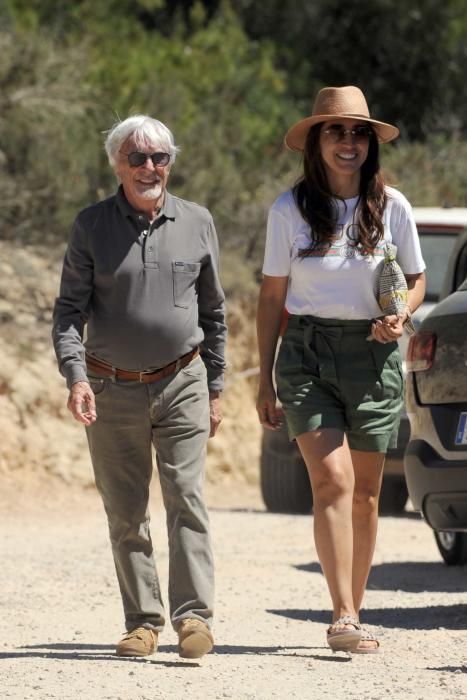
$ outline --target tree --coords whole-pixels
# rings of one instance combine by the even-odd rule
[[[28,33],[10,31],[0,33],[0,185],[2,193],[2,205],[0,213],[0,227],[4,238],[45,238],[56,235],[61,226],[68,228],[70,212],[88,195],[94,179],[86,177],[95,158],[95,140],[90,126],[92,111],[91,90],[82,79],[86,53],[78,47],[57,51],[55,46],[42,32]]]
[[[277,46],[279,63],[289,77],[289,84],[296,100],[309,112],[311,96],[323,85],[357,84],[363,89],[375,115],[400,125],[403,135],[412,140],[422,140],[434,129],[448,134],[454,126],[467,130],[462,82],[467,66],[467,5],[461,0],[349,0],[315,0],[312,4],[306,0],[291,0],[287,3],[272,0],[258,12],[256,3],[251,0],[232,0],[251,38],[271,38]]]

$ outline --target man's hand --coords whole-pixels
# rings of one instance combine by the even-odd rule
[[[209,394],[210,418],[211,429],[209,437],[213,437],[216,433],[218,427],[222,419],[222,414],[220,400],[220,391],[210,391]]]
[[[88,426],[95,422],[97,417],[94,394],[88,382],[80,381],[72,385],[67,403],[67,407],[71,412],[75,420]]]

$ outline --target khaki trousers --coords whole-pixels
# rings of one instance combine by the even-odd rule
[[[148,497],[153,468],[152,445],[155,449],[162,494],[166,511],[169,552],[169,605],[172,625],[176,628],[183,618],[194,617],[212,625],[214,578],[208,516],[203,497],[205,451],[210,428],[208,391],[204,362],[198,357],[174,375],[150,384],[99,377],[89,373],[89,380],[96,395],[97,421],[86,429],[97,488],[102,498],[107,516],[114,560],[121,593],[127,631],[142,626],[161,631],[165,623],[164,609],[149,527]]]

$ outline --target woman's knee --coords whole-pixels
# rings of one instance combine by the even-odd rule
[[[312,478],[312,486],[314,503],[324,505],[322,506],[330,505],[343,498],[347,497],[352,494],[354,485],[351,474],[339,469],[328,470],[326,474],[314,475]]]
[[[354,511],[363,514],[369,514],[373,512],[377,509],[380,488],[379,484],[367,483],[356,483],[355,486],[353,496],[353,503]]]

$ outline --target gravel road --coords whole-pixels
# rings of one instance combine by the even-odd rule
[[[216,651],[198,662],[184,661],[177,656],[175,632],[169,628],[161,635],[159,653],[147,659],[118,659],[113,647],[123,631],[121,608],[107,537],[105,520],[98,497],[93,490],[82,493],[44,488],[4,490],[0,498],[3,525],[0,549],[0,597],[2,629],[0,640],[0,696],[20,700],[100,700],[209,699],[231,698],[238,700],[337,698],[371,700],[385,698],[427,700],[467,697],[467,643],[466,568],[448,568],[441,563],[430,529],[414,514],[381,520],[374,568],[369,582],[364,619],[381,637],[382,653],[370,656],[333,655],[325,643],[325,628],[330,618],[329,601],[312,542],[312,517],[265,514],[256,491],[244,491],[234,483],[208,492],[217,569],[217,604],[215,624]],[[152,500],[152,528],[163,585],[167,579],[167,551],[163,511],[157,491]]]

